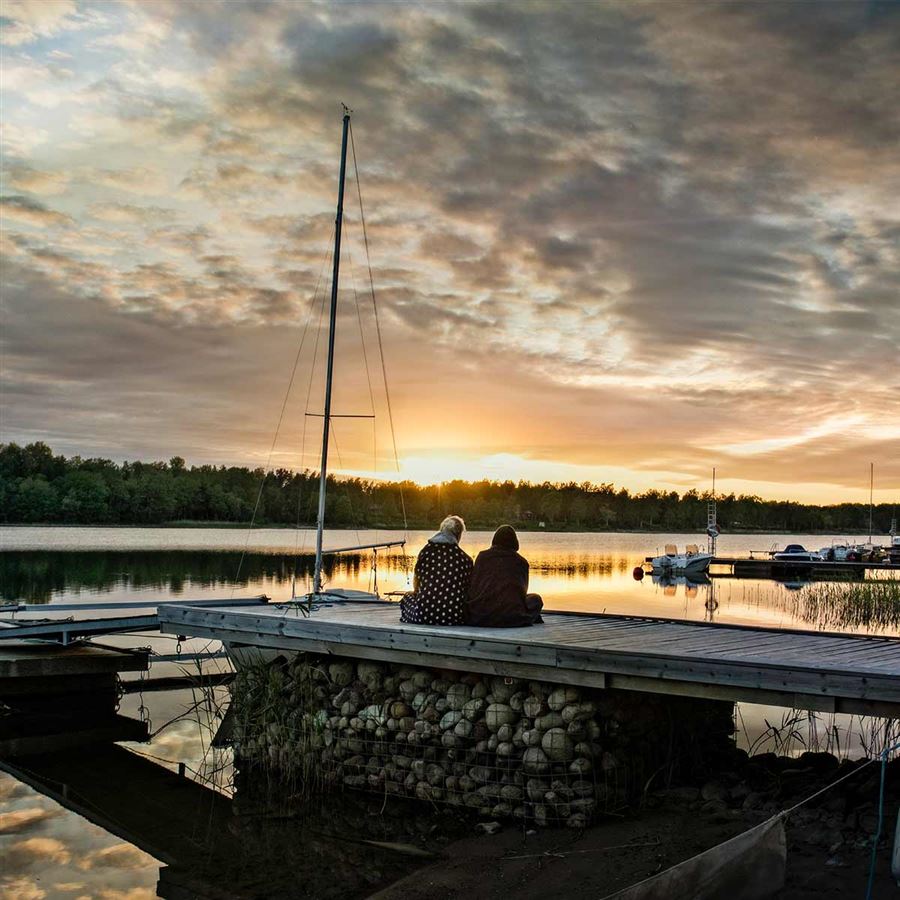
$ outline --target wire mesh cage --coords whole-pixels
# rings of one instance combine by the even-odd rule
[[[654,705],[600,690],[495,676],[298,654],[285,665],[241,669],[233,687],[238,755],[248,763],[266,766],[307,792],[338,786],[470,809],[482,815],[530,820],[540,825],[564,824],[579,829],[598,814],[623,808],[673,745]]]

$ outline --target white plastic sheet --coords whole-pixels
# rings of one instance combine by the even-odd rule
[[[770,897],[784,886],[786,865],[786,844],[783,816],[779,815],[729,840],[680,863],[657,875],[608,896],[605,900],[672,900],[676,898],[690,898],[694,900],[763,900]]]

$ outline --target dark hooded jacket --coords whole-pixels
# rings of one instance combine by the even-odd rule
[[[511,526],[502,526],[494,536],[491,548],[480,552],[475,561],[466,608],[466,623],[474,626],[491,627],[518,627],[530,625],[535,621],[535,615],[526,605],[529,576],[529,563],[518,552],[518,540]]]

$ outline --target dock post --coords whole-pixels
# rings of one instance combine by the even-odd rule
[[[898,810],[897,821],[895,829],[891,868],[892,875],[900,887],[900,810]]]

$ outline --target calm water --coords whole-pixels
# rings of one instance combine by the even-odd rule
[[[454,825],[416,806],[377,803],[351,794],[329,801],[328,809],[274,809],[235,784],[230,752],[209,746],[227,704],[227,690],[126,694],[120,712],[132,718],[149,718],[153,737],[149,743],[112,745],[83,754],[68,750],[29,760],[0,760],[7,772],[0,772],[0,897],[97,897],[139,900],[180,890],[251,896],[361,897],[418,865],[418,859],[344,839],[362,833],[379,840],[408,844],[438,826],[428,839],[435,849],[454,836]],[[311,573],[313,534],[282,530],[186,529],[7,528],[0,530],[0,600],[47,604],[42,616],[51,616],[53,603],[244,596],[264,593],[279,601],[305,589]],[[549,608],[639,613],[692,619],[899,634],[896,612],[862,616],[813,603],[804,584],[713,578],[706,583],[634,581],[632,569],[666,543],[697,542],[696,535],[530,533],[521,535],[522,551],[531,561],[532,589],[541,592]],[[369,553],[331,558],[330,583],[372,589],[376,576],[380,591],[404,591],[410,584],[413,557],[430,533],[412,532],[406,551],[379,552],[376,571]],[[825,716],[799,726],[807,742],[837,723],[845,752],[858,753],[874,738],[872,723]],[[815,549],[832,543],[825,536],[724,536],[718,544],[721,555],[740,555],[793,541]],[[737,716],[740,743],[749,746],[789,715],[781,710],[741,704]],[[151,646],[157,654],[173,655],[175,641],[162,635],[107,637],[105,643]],[[383,532],[336,532],[327,534],[327,547],[397,538]],[[195,663],[155,662],[151,677],[190,671]],[[467,533],[463,547],[473,555],[490,543],[489,533]],[[189,789],[171,789],[179,761],[188,765]],[[183,652],[217,649],[204,640],[185,643]],[[225,670],[227,661],[212,658],[204,667]],[[780,750],[799,753],[803,744],[796,742]]]
[[[249,532],[239,529],[37,528],[0,528],[0,599],[51,604],[55,602],[226,597],[265,594],[278,601],[290,598],[293,581],[299,594],[308,588],[312,570],[314,534],[307,530],[260,529]],[[852,610],[834,610],[815,603],[804,583],[711,577],[706,584],[633,577],[634,567],[666,544],[698,542],[698,535],[522,533],[520,550],[531,562],[531,589],[542,594],[547,608],[646,614],[670,617],[795,628],[820,628],[900,635],[900,615],[887,609],[859,616]],[[331,584],[367,589],[377,586],[381,592],[404,591],[410,587],[414,557],[431,532],[409,532],[406,548],[379,551],[375,567],[371,552],[330,557],[327,573]],[[829,545],[842,536],[770,535],[724,536],[719,541],[719,555],[741,555],[794,541],[815,549]],[[397,532],[339,531],[326,534],[326,548],[404,538]],[[472,556],[490,544],[490,532],[468,532],[462,545]]]

